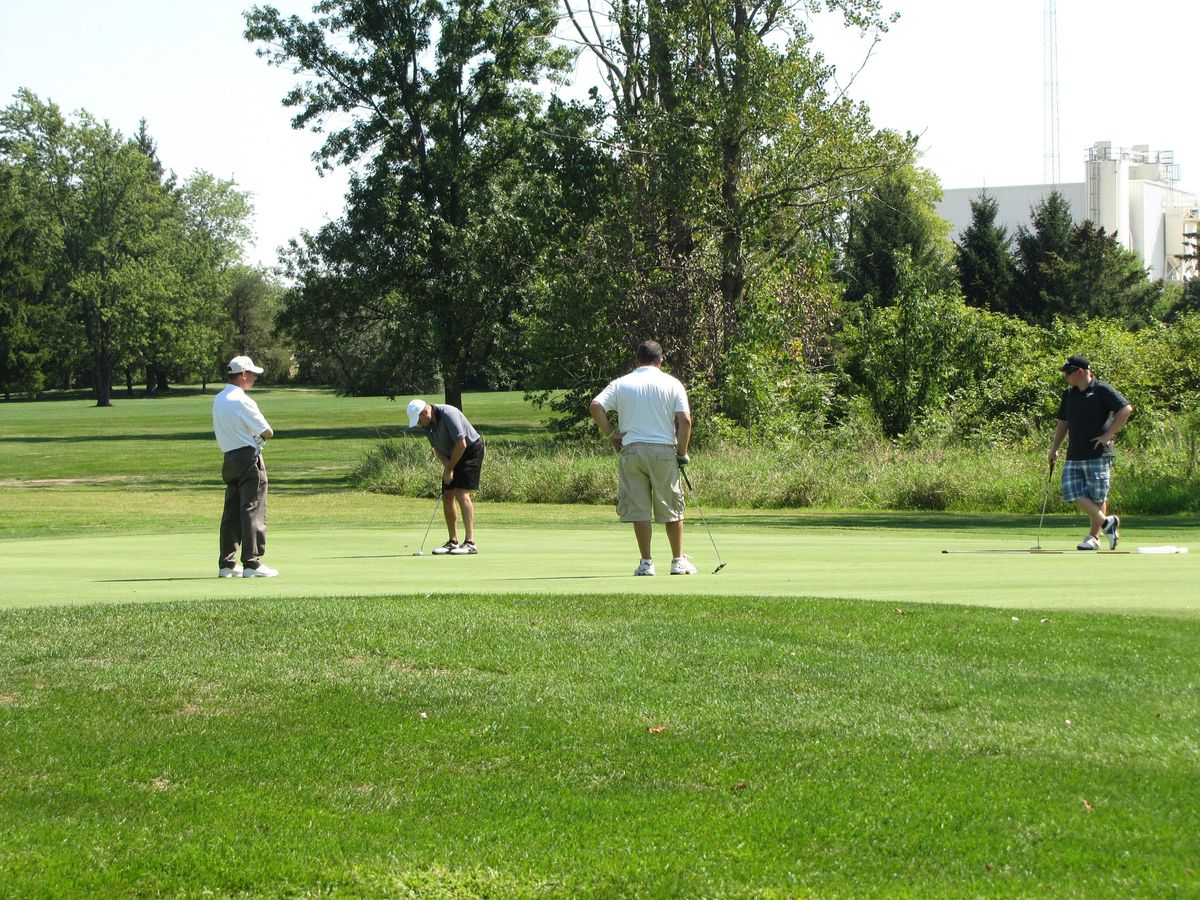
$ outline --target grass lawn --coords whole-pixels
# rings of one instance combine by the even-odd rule
[[[633,580],[633,535],[605,507],[481,505],[478,558],[432,558],[441,522],[414,559],[434,502],[349,491],[343,473],[380,437],[400,436],[401,405],[308,392],[255,392],[282,436],[267,449],[272,474],[269,561],[284,573],[274,580],[216,580],[217,454],[205,418],[211,394],[125,402],[101,411],[81,401],[0,405],[0,896],[140,894],[311,896],[948,895],[1200,896],[1200,689],[1195,676],[1200,634],[1200,525],[1192,518],[1129,521],[1123,545],[1192,544],[1188,556],[942,555],[941,549],[1029,548],[1037,518],[706,509],[726,569],[714,577],[714,549],[694,518],[687,538],[701,575]],[[468,398],[468,413],[497,444],[537,437],[536,417],[513,395]],[[1041,536],[1044,547],[1073,547],[1080,522],[1051,516]]]

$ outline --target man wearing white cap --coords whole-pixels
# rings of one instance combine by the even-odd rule
[[[228,364],[227,385],[213,401],[213,427],[218,444],[223,453],[222,478],[226,487],[220,534],[219,577],[273,577],[280,573],[261,562],[266,543],[266,507],[268,478],[261,451],[264,444],[274,433],[258,406],[247,394],[263,371],[247,356],[236,356]],[[239,547],[241,551],[241,565],[237,563]]]
[[[407,406],[409,428],[422,426],[435,453],[443,465],[442,494],[443,511],[448,530],[448,542],[432,551],[438,555],[470,555],[478,552],[474,537],[474,512],[471,491],[478,488],[484,453],[484,443],[477,432],[459,409],[449,405],[431,405],[420,399],[412,399]],[[465,532],[463,543],[458,542],[456,504],[461,511]]]

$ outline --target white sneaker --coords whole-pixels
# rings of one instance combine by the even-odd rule
[[[433,549],[432,553],[436,555],[443,555],[451,553],[459,546],[457,540],[451,539],[441,546]]]
[[[671,575],[689,575],[697,573],[697,569],[685,555],[684,557],[674,558],[672,560],[670,572]]]
[[[1077,550],[1099,550],[1099,543],[1097,537],[1089,534],[1086,538],[1077,545]]]
[[[649,559],[642,559],[639,564],[634,573],[635,576],[653,576],[656,574],[653,561]]]
[[[468,555],[478,553],[477,547],[474,541],[469,540],[449,550],[450,555]]]
[[[223,567],[219,569],[218,576],[220,578],[231,578],[243,576],[243,568],[240,564],[233,567]]]
[[[246,568],[242,573],[242,577],[246,578],[265,577],[274,577],[279,575],[279,571],[260,563],[259,567],[253,568]]]
[[[1109,550],[1115,550],[1119,540],[1119,528],[1120,520],[1117,515],[1107,516],[1102,529],[1102,533],[1107,536],[1109,543]]]

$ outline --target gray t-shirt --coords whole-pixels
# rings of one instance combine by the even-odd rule
[[[451,455],[454,447],[462,437],[466,437],[468,447],[481,438],[460,410],[450,405],[432,404],[435,414],[431,427],[425,429],[430,444],[438,451],[447,456]]]

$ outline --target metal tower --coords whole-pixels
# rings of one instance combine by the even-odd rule
[[[1043,178],[1045,183],[1056,185],[1061,184],[1061,164],[1059,146],[1058,69],[1057,56],[1057,33],[1055,0],[1045,0],[1044,7],[1044,163]]]

